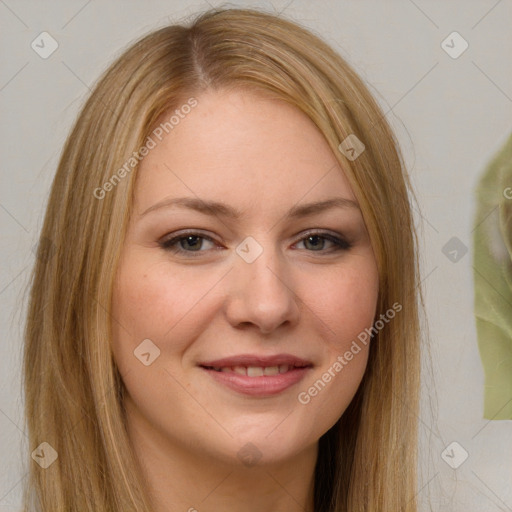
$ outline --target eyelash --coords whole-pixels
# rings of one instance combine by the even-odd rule
[[[203,250],[189,251],[177,246],[177,243],[190,237],[195,237],[216,243],[213,239],[196,231],[187,231],[171,238],[159,241],[160,247],[165,250],[176,254],[185,255],[193,257],[197,257],[200,253],[207,252]],[[329,253],[341,251],[348,251],[352,246],[352,244],[343,239],[324,232],[309,232],[297,242],[301,242],[310,237],[315,236],[332,242],[335,246],[333,249],[327,251],[323,250],[316,251],[312,250],[308,251],[309,252]]]

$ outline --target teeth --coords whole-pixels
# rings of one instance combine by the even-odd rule
[[[263,370],[263,374],[269,376],[278,375],[279,373],[279,368],[278,366],[274,366],[272,367],[265,367]]]
[[[261,367],[254,367],[251,366],[247,367],[247,376],[252,377],[264,376],[264,369]]]
[[[234,373],[246,376],[252,377],[269,376],[273,376],[285,373],[289,371],[291,367],[287,364],[282,364],[282,365],[267,367],[259,367],[251,366],[247,367],[243,366],[225,367],[212,367],[213,370],[225,373]]]

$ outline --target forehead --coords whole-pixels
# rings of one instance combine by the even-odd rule
[[[168,130],[144,158],[140,166],[136,189],[137,211],[142,211],[165,197],[186,195],[220,200],[242,207],[247,204],[296,203],[302,198],[319,200],[337,195],[356,200],[345,176],[323,135],[309,118],[298,109],[281,100],[271,99],[251,91],[210,91],[197,96],[197,106],[179,116],[179,121]]]

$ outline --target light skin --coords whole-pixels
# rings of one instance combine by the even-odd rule
[[[135,189],[135,201],[115,283],[113,299],[113,353],[126,387],[125,402],[129,435],[148,482],[157,512],[184,511],[212,512],[225,509],[231,512],[313,511],[313,480],[319,438],[336,423],[354,396],[367,366],[367,345],[306,404],[300,403],[298,393],[306,391],[346,352],[359,333],[373,324],[378,294],[378,272],[369,237],[353,191],[323,136],[309,119],[293,106],[246,91],[209,91],[197,96],[198,104],[142,161]],[[265,397],[247,396],[224,386],[198,365],[202,362],[240,354],[270,355],[288,353],[313,363],[302,380],[276,395]],[[239,219],[164,203],[182,197],[219,202],[240,211]],[[334,198],[341,199],[341,205],[296,217],[286,217],[291,209]],[[133,353],[144,339],[149,339],[161,352],[147,367]],[[250,235],[264,251],[250,264],[235,249]],[[239,453],[244,446],[259,460],[250,464]],[[176,235],[184,237],[170,246],[183,251],[178,253],[161,245]],[[187,239],[189,228],[197,238]],[[337,237],[341,246],[325,237]]]

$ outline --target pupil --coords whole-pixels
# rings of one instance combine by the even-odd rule
[[[193,241],[195,240],[198,245],[196,248],[198,249],[200,246],[200,237],[192,235],[190,236],[188,236],[184,239],[181,241],[188,244],[191,240]],[[194,243],[193,243],[189,245],[189,247],[194,245]],[[193,246],[192,248],[194,248]]]
[[[309,243],[309,241],[313,239],[318,241],[323,242],[323,239],[319,239],[321,238],[317,235],[310,235],[306,240],[307,243]],[[313,248],[317,248],[320,246],[317,244],[313,243]]]

